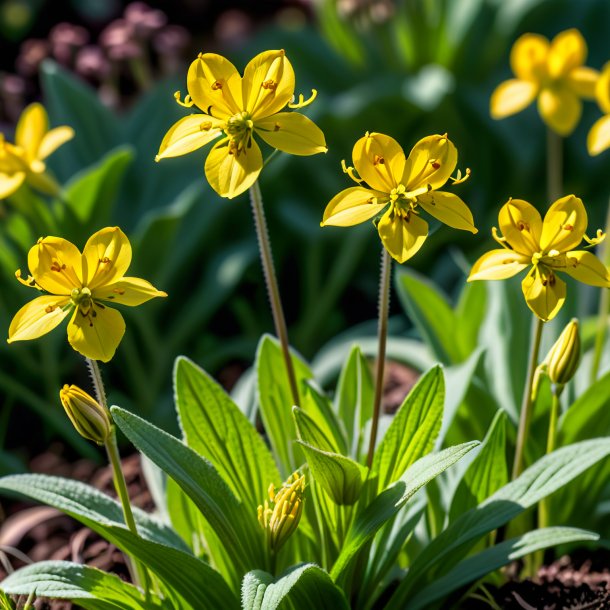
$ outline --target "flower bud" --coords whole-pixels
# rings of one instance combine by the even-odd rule
[[[266,530],[270,549],[276,553],[296,529],[300,520],[303,508],[303,499],[305,488],[305,477],[297,472],[294,472],[276,493],[274,485],[269,485],[269,501],[265,500],[264,505],[258,506],[258,519],[262,528]]]
[[[559,387],[563,387],[574,375],[578,367],[580,356],[580,340],[578,328],[578,320],[574,317],[564,329],[555,343],[547,354],[545,361],[548,376],[551,382]]]
[[[72,423],[80,435],[101,445],[105,443],[111,434],[112,424],[108,410],[97,402],[93,397],[75,385],[64,385],[60,392],[60,399],[65,410]]]

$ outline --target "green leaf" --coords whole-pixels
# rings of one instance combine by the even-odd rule
[[[385,434],[375,453],[372,470],[378,474],[378,487],[382,490],[395,481],[402,477],[403,473],[417,460],[431,451],[441,428],[445,395],[443,371],[440,366],[435,366],[419,379],[404,401]]]
[[[347,432],[350,456],[357,459],[361,456],[363,441],[363,432],[367,421],[371,419],[373,408],[374,381],[367,361],[358,345],[354,345],[342,369],[339,377],[335,399],[335,409]]]
[[[506,456],[506,431],[507,415],[502,411],[498,411],[482,444],[480,451],[466,471],[462,480],[456,489],[449,512],[449,520],[453,521],[461,514],[476,506],[508,482],[509,478]]]
[[[174,382],[177,410],[186,444],[211,462],[239,499],[249,506],[256,507],[265,500],[270,483],[279,484],[281,478],[270,452],[258,432],[225,392],[210,376],[188,359],[181,357],[176,360],[174,372]]]
[[[349,606],[343,593],[332,581],[327,572],[313,564],[304,564],[290,569],[274,582],[271,575],[259,570],[253,571],[245,575],[242,585],[242,610],[295,610],[316,608],[318,610],[349,610]]]
[[[308,465],[314,478],[337,505],[353,505],[359,498],[361,489],[368,469],[347,457],[342,455],[320,449],[300,440],[300,445],[306,454]]]
[[[422,337],[440,361],[447,364],[460,362],[467,354],[463,354],[455,340],[452,332],[447,330],[457,328],[457,319],[446,298],[430,280],[411,270],[407,270],[401,267],[396,274],[396,286],[400,300],[408,316],[417,328]]]
[[[40,68],[41,84],[49,113],[54,126],[63,125],[70,125],[75,131],[75,138],[53,154],[52,162],[59,166],[64,177],[71,175],[76,169],[96,162],[109,150],[120,142],[120,130],[118,121],[111,111],[100,102],[97,92],[54,62],[46,60]]]
[[[439,578],[459,562],[482,537],[507,523],[578,476],[594,464],[610,455],[610,439],[595,439],[561,448],[543,457],[527,469],[516,479],[503,487],[477,507],[463,514],[454,521],[429,544],[414,561],[405,577],[390,600],[398,607],[403,607],[415,591],[419,591],[426,584]]]
[[[41,561],[15,571],[2,581],[2,588],[7,594],[28,596],[32,591],[39,597],[68,600],[84,608],[116,610],[118,608],[128,608],[132,610],[152,610],[162,607],[161,600],[154,601],[146,601],[144,595],[134,586],[121,580],[118,576],[104,572],[95,568],[65,561]]]
[[[124,526],[120,504],[85,484],[75,481],[42,475],[15,475],[0,479],[0,490],[21,495],[39,501],[56,508],[88,527],[125,552],[132,555],[144,563],[181,597],[198,610],[237,609],[239,604],[233,593],[221,576],[206,563],[194,557],[187,551],[181,550],[187,548],[180,538],[170,529],[158,523],[141,510],[133,509],[139,535],[135,535]]]
[[[358,515],[348,531],[344,545],[331,573],[332,578],[336,582],[343,578],[352,561],[358,552],[375,534],[386,522],[396,515],[405,504],[417,491],[460,459],[480,443],[475,441],[446,449],[438,453],[424,456],[409,467],[399,480],[381,493]]]
[[[610,373],[607,373],[590,386],[571,406],[559,420],[559,444],[566,445],[579,441],[610,434],[610,411],[607,398],[610,394]]]
[[[455,334],[455,340],[458,344],[460,351],[463,355],[470,355],[477,347],[479,334],[482,322],[485,316],[487,304],[487,294],[485,282],[475,281],[476,282],[465,283],[454,311],[457,319],[457,323],[454,330]]]
[[[66,187],[64,195],[65,203],[86,232],[100,226],[104,226],[111,221],[112,208],[115,203],[120,184],[127,168],[132,161],[133,155],[132,150],[124,146],[109,153],[91,167],[87,168],[72,178]]]
[[[265,556],[263,552],[263,536],[256,517],[256,506],[248,506],[237,499],[225,481],[208,461],[177,439],[134,414],[115,406],[110,409],[114,420],[134,446],[148,457],[174,480],[193,501],[223,543],[231,558],[236,570],[244,572],[256,565],[265,565]]]
[[[528,532],[521,536],[508,540],[465,559],[446,575],[436,580],[416,593],[414,597],[404,606],[405,610],[417,610],[429,608],[432,603],[440,600],[451,593],[508,564],[534,552],[558,545],[574,542],[589,542],[599,540],[599,535],[593,532],[575,528],[561,527],[551,527]]]

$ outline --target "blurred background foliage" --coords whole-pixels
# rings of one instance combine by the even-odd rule
[[[455,304],[469,266],[491,243],[490,231],[500,206],[511,196],[527,199],[543,211],[547,206],[545,176],[545,129],[534,107],[501,122],[489,117],[489,98],[496,85],[510,76],[509,48],[520,34],[531,31],[551,37],[570,26],[580,29],[589,45],[588,65],[600,69],[608,58],[607,38],[610,4],[605,0],[314,0],[251,3],[181,0],[138,3],[92,0],[57,3],[46,0],[5,0],[0,7],[0,115],[8,140],[23,106],[40,99],[49,111],[52,125],[71,124],[77,136],[50,159],[50,166],[66,189],[62,199],[48,202],[26,191],[0,204],[0,321],[6,330],[14,313],[31,295],[14,280],[15,269],[26,266],[26,252],[41,234],[58,234],[82,246],[90,234],[102,226],[119,224],[131,238],[135,256],[129,273],[146,278],[170,294],[168,299],[124,312],[128,330],[115,359],[105,369],[111,401],[167,427],[172,427],[171,368],[176,355],[186,354],[230,387],[251,363],[261,334],[272,329],[247,199],[221,200],[208,186],[203,175],[204,154],[153,163],[160,142],[168,127],[187,112],[173,101],[173,92],[185,88],[186,67],[200,50],[226,53],[240,70],[253,55],[268,48],[284,48],[297,74],[297,93],[318,89],[318,100],[306,111],[326,133],[329,154],[306,158],[278,155],[262,174],[261,181],[292,345],[315,364],[327,382],[338,369],[332,345],[344,353],[355,336],[365,342],[375,331],[379,238],[370,225],[349,229],[319,228],[323,208],[333,195],[350,184],[339,163],[350,160],[353,143],[367,130],[389,133],[409,149],[421,136],[447,132],[459,150],[459,168],[472,168],[472,178],[456,190],[474,212],[479,236],[437,229],[408,267],[426,275]],[[82,454],[96,453],[76,436],[60,409],[58,391],[63,383],[85,383],[82,363],[66,342],[63,328],[36,342],[0,346],[0,447],[21,458],[57,439]],[[578,130],[565,142],[564,191],[582,197],[590,214],[590,233],[604,225],[608,198],[608,156],[588,157],[585,144],[587,131],[600,114],[594,103],[587,103]],[[392,337],[409,339],[403,359],[416,369],[438,354],[419,341],[423,331],[402,276],[396,276],[402,299],[392,302]],[[453,365],[472,354],[480,328],[493,332],[489,321],[481,325],[486,292],[480,288],[458,304],[460,323],[467,324],[468,348],[437,359]],[[489,297],[497,303],[515,299],[512,319],[522,330],[502,328],[518,342],[529,315],[520,298],[518,278]],[[594,314],[598,292],[570,284],[570,299],[561,316]],[[523,350],[510,354],[512,343],[507,339],[503,361],[523,365]],[[20,467],[5,451],[0,458],[0,472]],[[448,345],[459,340],[456,328],[446,328]],[[495,409],[479,427],[484,431]]]

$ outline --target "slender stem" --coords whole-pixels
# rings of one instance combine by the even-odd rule
[[[547,127],[547,194],[549,203],[554,202],[562,196],[563,186],[562,174],[563,170],[563,142],[562,137],[557,134],[551,129]]]
[[[263,205],[262,197],[259,185],[257,181],[250,189],[250,197],[259,247],[261,262],[263,269],[275,327],[276,334],[280,342],[293,401],[293,405],[299,406],[300,402],[297,382],[289,348],[288,334],[273,261],[269,236]]]
[[[604,346],[606,339],[608,323],[608,315],[610,303],[610,293],[608,289],[602,287],[600,297],[594,348],[594,352],[590,376],[590,384],[594,383],[598,377]],[[606,267],[610,266],[610,246],[606,241],[603,246],[603,253],[599,253]],[[610,203],[609,203],[606,220],[606,234],[610,229]]]
[[[549,426],[547,440],[546,454],[552,453],[556,447],[557,433],[557,425],[559,416],[560,404],[560,395],[564,387],[553,384],[552,393],[552,398],[549,422]],[[550,508],[547,498],[540,501],[538,512],[538,528],[549,527],[549,522]]]
[[[378,335],[378,347],[375,388],[372,419],[368,453],[367,458],[367,464],[370,469],[372,465],[379,422],[384,376],[385,360],[390,294],[391,258],[385,247],[382,247],[382,257],[379,290]]]
[[[537,363],[543,324],[542,320],[534,315],[532,321],[532,328],[530,348],[526,381],[522,400],[514,461],[513,468],[512,479],[517,478],[523,470],[525,445],[527,440],[531,417],[532,403],[532,391],[533,379]]]

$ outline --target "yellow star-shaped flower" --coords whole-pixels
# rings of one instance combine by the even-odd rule
[[[55,328],[63,319],[72,314],[67,331],[70,345],[85,357],[106,362],[112,358],[124,334],[125,324],[122,315],[104,303],[114,303],[131,306],[139,305],[155,297],[168,296],[143,279],[124,276],[131,262],[132,250],[128,239],[118,227],[108,227],[97,232],[88,240],[82,253],[69,241],[56,237],[41,238],[29,251],[28,264],[31,275],[27,280],[22,280],[20,270],[15,275],[24,284],[48,293],[33,300],[22,307],[14,317],[10,325],[8,342],[38,338]]]
[[[428,234],[428,224],[420,215],[420,208],[450,227],[477,233],[471,212],[464,202],[454,194],[437,190],[449,180],[457,164],[457,150],[446,135],[433,135],[422,139],[415,145],[407,159],[401,146],[391,137],[378,133],[368,133],[357,141],[352,152],[354,167],[344,169],[359,185],[342,191],[329,202],[324,212],[321,225],[352,226],[373,218],[387,208],[377,225],[380,237],[385,247],[394,259],[401,263],[412,257],[422,246]],[[369,187],[361,186],[364,181]],[[462,181],[451,179],[456,183]]]
[[[596,85],[596,97],[598,104],[604,115],[594,123],[588,134],[587,143],[588,150],[590,155],[594,156],[599,154],[610,147],[610,61],[604,67]]]
[[[571,29],[560,33],[551,42],[543,36],[536,34],[525,34],[516,41],[511,50],[510,59],[511,68],[517,78],[503,82],[496,88],[491,97],[490,104],[491,116],[497,120],[516,113],[524,109],[537,99],[539,113],[545,123],[559,135],[567,136],[575,129],[582,112],[581,98],[592,100],[595,96],[595,87],[599,72],[583,65],[587,55],[587,46],[579,30]]]
[[[46,170],[45,159],[63,144],[73,138],[74,132],[69,126],[62,126],[49,130],[49,122],[47,113],[42,105],[35,103],[27,107],[20,116],[16,129],[15,145],[0,139],[0,199],[8,197],[14,193],[26,182],[35,189],[50,195],[57,195],[61,189],[55,180]]]
[[[233,198],[248,189],[257,179],[263,165],[261,150],[253,136],[257,135],[273,148],[295,155],[310,155],[327,151],[324,134],[312,121],[300,113],[283,111],[286,107],[295,109],[308,105],[301,99],[300,103],[294,104],[295,77],[293,68],[282,49],[262,52],[250,61],[242,78],[232,63],[223,57],[212,53],[201,54],[190,66],[187,77],[188,95],[184,102],[177,101],[188,107],[196,105],[204,114],[194,114],[180,120],[172,126],[163,139],[156,160],[187,154],[222,136],[209,153],[205,165],[205,174],[211,186],[222,197]]]
[[[493,229],[494,238],[504,247],[486,253],[473,265],[468,281],[506,279],[531,266],[530,270],[522,282],[522,289],[528,306],[543,322],[552,319],[562,306],[566,295],[566,284],[556,273],[565,273],[579,281],[594,286],[610,288],[610,276],[606,267],[589,251],[576,249],[584,239],[590,244],[600,243],[605,236],[599,230],[596,239],[588,239],[585,234],[588,222],[586,210],[581,199],[571,194],[558,200],[551,205],[543,221],[538,211],[526,201],[512,198],[501,209],[499,215],[499,225],[502,237]]]

